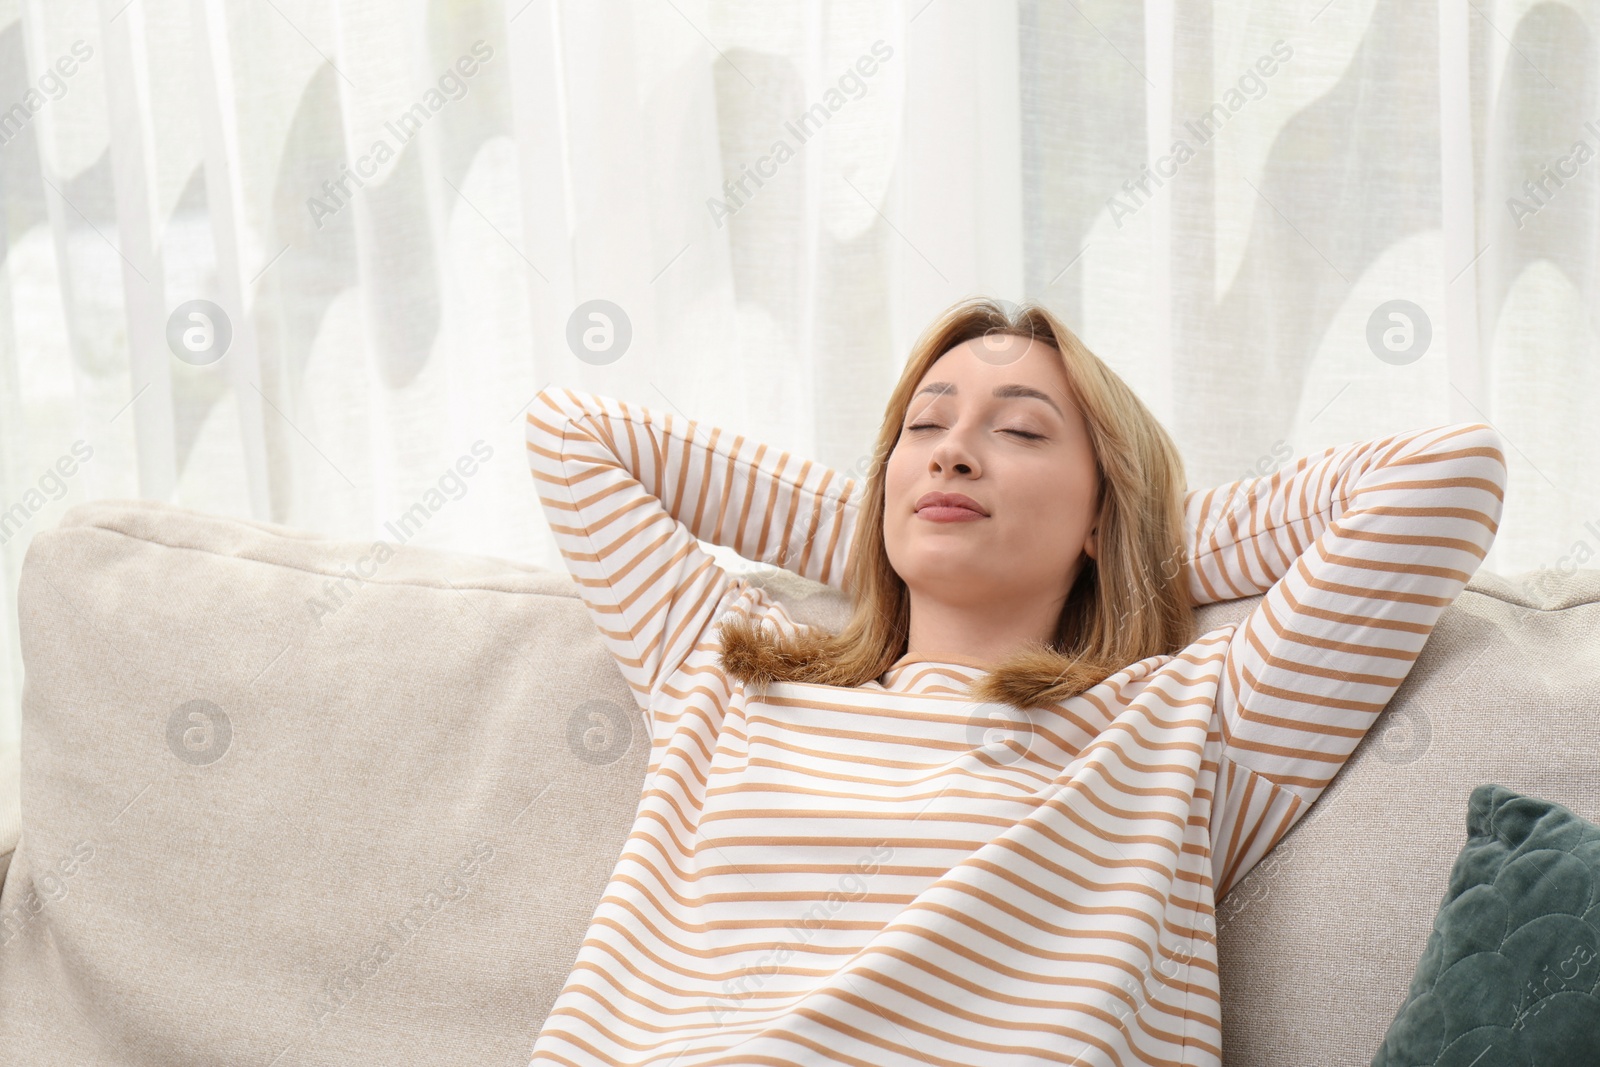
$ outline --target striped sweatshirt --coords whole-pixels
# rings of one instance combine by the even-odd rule
[[[598,631],[634,696],[652,744],[636,820],[566,981],[532,1046],[530,1065],[1013,1065],[1220,1065],[1221,1043],[1215,904],[1316,801],[1403,681],[1436,623],[1489,551],[1501,514],[1506,468],[1498,434],[1482,422],[1421,429],[1330,448],[1273,472],[1184,496],[1188,585],[1196,604],[1266,593],[1243,621],[1207,631],[1178,653],[1142,658],[1060,705],[1022,710],[977,704],[964,694],[984,667],[957,659],[904,657],[879,678],[852,688],[793,682],[748,689],[720,669],[718,621],[739,614],[783,634],[802,626],[765,589],[725,570],[700,542],[722,546],[840,590],[865,483],[741,436],[607,397],[548,387],[526,414],[526,450],[545,518]]]

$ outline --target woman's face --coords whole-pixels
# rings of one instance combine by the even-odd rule
[[[1099,488],[1097,468],[1084,421],[1073,401],[1061,356],[1054,347],[1032,338],[998,334],[966,342],[941,355],[918,383],[885,472],[884,538],[889,561],[917,601],[921,595],[949,605],[1035,602],[1041,598],[1063,603],[1086,555],[1097,556],[1094,508]],[[952,513],[917,510],[929,493],[961,494],[975,502],[986,516],[939,522]]]

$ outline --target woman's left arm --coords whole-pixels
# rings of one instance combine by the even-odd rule
[[[1218,701],[1224,764],[1214,810],[1214,828],[1227,831],[1215,845],[1219,895],[1271,847],[1326,787],[1404,681],[1443,610],[1456,598],[1485,557],[1499,527],[1507,472],[1499,435],[1485,423],[1464,423],[1411,431],[1328,449],[1272,476],[1247,479],[1187,497],[1191,591],[1198,603],[1266,593],[1226,642]]]

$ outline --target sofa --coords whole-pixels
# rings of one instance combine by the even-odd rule
[[[80,504],[33,538],[21,571],[18,598],[24,681],[20,759],[0,765],[0,1059],[20,1066],[169,1065],[499,1064],[520,1067],[567,974],[635,814],[649,746],[640,714],[565,571],[390,542],[359,542],[137,499]],[[1368,1063],[1402,1002],[1464,837],[1467,796],[1483,781],[1555,801],[1600,822],[1600,569],[1505,576],[1481,570],[1445,613],[1402,688],[1318,803],[1217,908],[1226,1064],[1302,1067]],[[802,621],[836,626],[846,613],[843,595],[775,568],[749,570]],[[1242,619],[1259,596],[1200,608],[1202,631]]]

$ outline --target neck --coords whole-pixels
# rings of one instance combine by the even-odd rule
[[[1026,603],[990,599],[978,605],[960,605],[919,597],[913,592],[906,654],[901,658],[960,663],[989,669],[1025,646],[1036,643],[1048,646],[1052,643],[1064,601],[1043,601],[1036,598]]]

